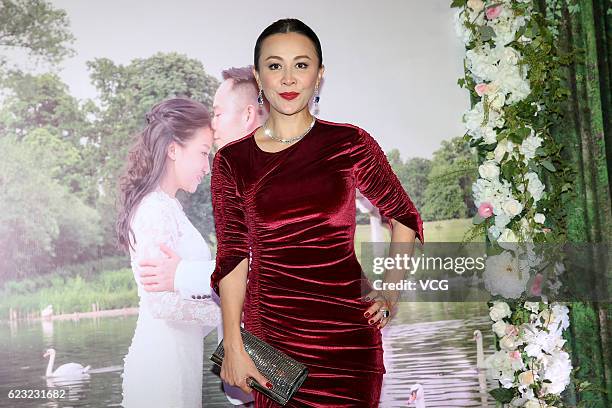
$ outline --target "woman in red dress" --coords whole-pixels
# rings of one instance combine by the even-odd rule
[[[324,70],[320,43],[315,33],[300,20],[286,19],[275,22],[262,32],[255,46],[255,74],[260,90],[260,105],[264,95],[271,107],[267,123],[250,134],[221,148],[215,156],[212,175],[213,205],[218,243],[216,263],[210,286],[220,295],[223,319],[225,356],[221,371],[222,380],[251,392],[245,380],[250,376],[269,389],[274,386],[258,372],[243,345],[239,329],[243,311],[245,329],[307,366],[310,375],[286,407],[378,407],[384,372],[381,330],[389,321],[388,313],[397,303],[397,293],[382,293],[372,299],[362,296],[363,273],[354,251],[356,188],[393,223],[392,243],[423,241],[422,221],[417,210],[395,175],[377,142],[364,130],[352,125],[334,123],[313,117],[308,109],[311,98],[318,102],[318,89]],[[255,407],[274,407],[279,406],[260,393],[255,393]]]

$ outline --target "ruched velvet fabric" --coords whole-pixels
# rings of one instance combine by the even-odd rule
[[[258,147],[252,133],[221,148],[215,156],[212,175],[213,205],[218,243],[216,268],[211,279],[211,286],[218,293],[218,283],[244,259],[251,257],[244,308],[245,329],[306,365],[311,374],[286,407],[378,407],[384,368],[381,332],[362,315],[371,304],[363,301],[362,284],[365,278],[354,251],[354,240],[356,209],[355,196],[357,187],[386,217],[392,218],[414,230],[423,243],[422,218],[392,170],[381,148],[369,134],[356,126],[334,123],[317,119],[313,128],[304,138],[279,152],[265,152]],[[280,406],[255,391],[255,406],[259,408]]]

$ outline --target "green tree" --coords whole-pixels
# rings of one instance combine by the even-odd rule
[[[28,55],[30,60],[37,59],[55,64],[73,53],[69,45],[75,40],[68,28],[70,23],[65,11],[53,7],[50,2],[42,0],[0,0],[0,47],[5,50],[14,51],[25,51]],[[6,67],[8,60],[8,56],[0,54],[0,68]]]
[[[411,199],[417,208],[421,209],[424,204],[424,193],[428,184],[428,175],[431,169],[431,164],[430,160],[422,158],[411,158],[405,161],[401,160],[399,149],[393,149],[387,153],[387,157],[395,174],[397,175],[403,187],[409,194]]]
[[[13,137],[17,140],[26,142],[31,147],[47,153],[38,155],[40,159],[49,162],[53,177],[89,203],[93,203],[96,193],[97,180],[90,170],[89,159],[95,147],[88,144],[89,136],[92,131],[92,123],[86,118],[96,111],[96,107],[90,101],[82,104],[70,94],[67,85],[62,82],[57,75],[48,73],[37,75],[15,72],[9,75],[4,83],[6,96],[0,109],[0,137]]]
[[[423,218],[430,221],[471,217],[474,211],[471,187],[477,176],[477,163],[476,156],[465,142],[461,136],[447,141],[442,141],[442,146],[434,153],[430,171],[428,175],[428,183],[424,193],[422,212]]]
[[[30,146],[11,137],[2,137],[0,141],[0,148],[6,160],[0,160],[0,257],[3,261],[0,270],[0,276],[4,279],[25,277],[44,273],[53,268],[70,263],[84,261],[97,256],[97,249],[100,244],[100,220],[96,211],[85,204],[52,177],[48,160],[41,160],[40,152]]]

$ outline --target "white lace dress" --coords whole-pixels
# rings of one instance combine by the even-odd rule
[[[138,262],[143,259],[159,258],[164,256],[158,247],[162,242],[172,249],[186,262],[192,261],[205,265],[212,262],[210,250],[202,236],[186,217],[179,202],[159,189],[144,197],[136,210],[131,224],[136,240],[135,251],[130,250],[132,268],[138,287],[138,293],[140,298],[138,319],[132,343],[124,360],[123,387],[123,397],[122,406],[129,408],[159,407],[170,408],[182,407],[193,408],[202,406],[202,389],[203,337],[221,322],[221,312],[219,306],[211,299],[189,300],[175,292],[147,292],[141,286],[138,277],[139,268]],[[212,267],[202,268],[202,273],[212,273]]]

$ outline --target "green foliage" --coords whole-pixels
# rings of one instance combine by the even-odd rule
[[[100,242],[99,215],[51,177],[51,169],[28,144],[20,142],[10,137],[0,138],[0,151],[10,159],[0,161],[0,241],[0,257],[4,260],[0,269],[0,276],[4,279],[29,276],[43,273],[52,267],[70,262],[86,260],[95,255],[95,251]]]
[[[35,75],[19,73],[12,73],[4,82],[6,96],[0,109],[0,137],[13,137],[28,144],[41,164],[50,171],[52,178],[89,203],[93,202],[96,192],[96,180],[92,178],[92,173],[86,170],[87,156],[92,147],[83,142],[92,131],[92,124],[86,119],[95,109],[91,103],[80,104],[70,93],[67,86],[54,74]]]
[[[55,314],[90,311],[92,303],[97,303],[100,310],[117,309],[128,307],[136,307],[138,303],[137,289],[132,270],[128,268],[108,271],[85,278],[81,275],[69,276],[54,274],[46,277],[48,284],[27,292],[23,290],[24,283],[9,285],[1,292],[0,305],[0,319],[8,319],[10,309],[18,310],[20,314],[37,313],[48,305],[52,305]]]
[[[477,176],[477,170],[476,157],[461,136],[447,141],[443,141],[441,147],[436,151],[430,165],[430,170],[427,177],[428,181],[423,196],[422,216],[426,220],[439,220],[471,217],[474,206],[471,191],[471,187]]]
[[[67,45],[75,40],[68,28],[70,23],[64,10],[54,8],[51,3],[43,0],[0,0],[0,48],[26,51],[31,59],[40,59],[53,64],[60,62],[64,58],[74,53]],[[0,69],[7,64],[7,57],[0,54]]]

